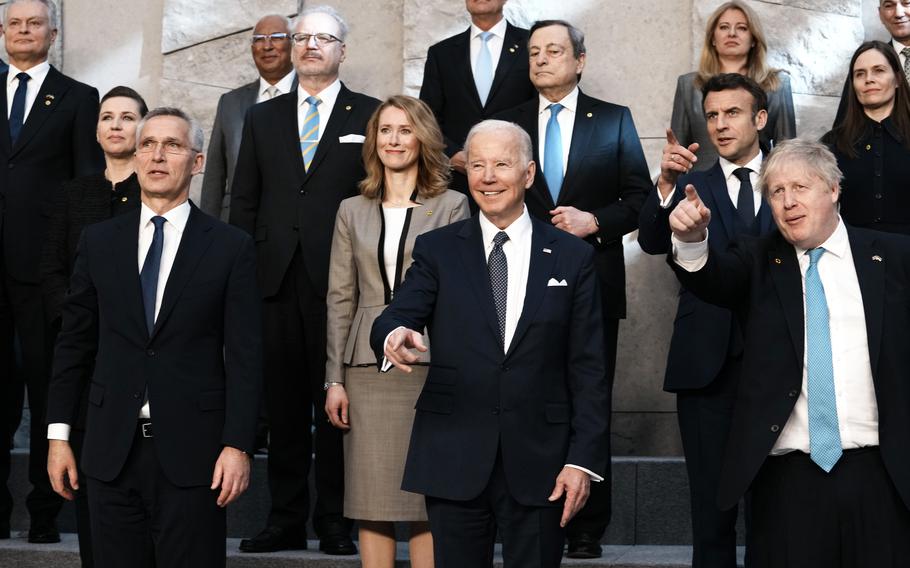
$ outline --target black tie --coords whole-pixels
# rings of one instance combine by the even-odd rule
[[[754,221],[755,213],[753,195],[753,187],[750,179],[751,169],[742,167],[733,171],[733,175],[737,177],[741,183],[736,206],[739,214],[747,227],[751,227]]]
[[[151,220],[154,225],[153,239],[140,272],[140,280],[148,331],[151,336],[155,321],[155,308],[159,273],[163,246],[163,226],[166,219],[160,216],[155,216]]]
[[[508,270],[507,259],[502,248],[503,244],[509,240],[508,234],[501,230],[495,235],[493,240],[494,246],[488,258],[488,267],[495,306],[497,311],[501,344],[504,346],[508,283]]]
[[[19,82],[14,96],[9,118],[9,122],[10,138],[12,145],[15,145],[21,131],[25,117],[25,113],[27,86],[30,76],[24,72],[20,72],[16,76]]]

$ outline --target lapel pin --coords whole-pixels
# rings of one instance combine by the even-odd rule
[[[585,115],[589,118],[592,118],[593,117],[593,113],[589,112]]]
[[[780,258],[776,258],[775,257],[774,262],[779,265],[782,264],[782,260]]]
[[[542,248],[543,252],[547,254],[551,254],[552,252],[552,250],[548,248]]]
[[[345,110],[350,111],[352,107],[350,106],[352,105],[347,105],[345,108]]]
[[[867,151],[871,150],[871,145],[867,144],[865,147],[865,148]]]
[[[433,212],[432,210],[428,210],[427,212],[426,210],[426,216],[430,216],[434,213]]]
[[[516,48],[514,47],[510,47],[509,50],[510,53],[514,53],[516,52]]]
[[[45,106],[49,106],[51,105],[53,100],[54,100],[54,96],[48,93],[45,97],[45,103],[44,101]]]
[[[872,260],[877,262],[881,262],[883,261],[882,257],[878,255],[874,255],[873,257],[872,255]]]
[[[125,196],[121,198],[121,202],[126,203],[128,201],[128,197]]]

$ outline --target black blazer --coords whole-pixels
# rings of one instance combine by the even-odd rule
[[[665,377],[664,389],[670,392],[707,387],[714,381],[729,356],[739,355],[742,350],[741,330],[734,323],[731,311],[703,301],[684,287],[679,292],[678,312],[675,319]],[[651,254],[668,254],[671,248],[669,218],[673,209],[685,196],[685,185],[692,184],[696,187],[703,202],[713,213],[708,230],[710,247],[714,250],[725,251],[731,242],[740,232],[740,222],[728,192],[727,186],[719,161],[704,173],[696,171],[679,178],[670,208],[660,208],[658,190],[654,188],[641,209],[638,240],[644,252]],[[765,234],[775,228],[767,203],[763,200],[757,216],[760,234]],[[699,357],[692,359],[691,353],[698,353]]]
[[[500,447],[509,489],[515,499],[526,506],[555,506],[547,501],[557,475],[567,462],[604,475],[608,466],[609,393],[605,377],[602,323],[592,249],[581,241],[549,225],[533,220],[532,244],[526,296],[518,326],[508,352],[503,354],[479,222],[477,216],[418,236],[413,251],[413,263],[399,292],[373,325],[370,344],[381,361],[385,336],[399,325],[422,331],[426,325],[433,351],[428,378],[419,396],[402,486],[404,490],[446,499],[465,500],[477,497],[487,485]],[[547,286],[550,279],[565,280],[567,286]]]
[[[595,247],[595,266],[600,278],[604,315],[610,318],[622,318],[626,315],[624,264],[622,237],[637,228],[640,208],[652,186],[646,162],[632,117],[628,108],[595,99],[579,92],[578,104],[566,172],[558,203],[554,204],[543,174],[538,171],[533,186],[526,192],[526,204],[531,215],[549,223],[551,218],[549,211],[560,205],[572,206],[593,213],[599,221],[600,230],[586,240]],[[538,113],[539,98],[535,99],[495,117],[517,123],[528,132],[533,142],[535,161],[540,164]]]
[[[424,70],[424,75],[419,97],[431,107],[438,121],[445,139],[447,156],[451,156],[461,150],[468,132],[474,125],[502,111],[523,103],[537,94],[529,78],[529,62],[527,48],[528,30],[507,24],[502,51],[496,69],[492,86],[485,105],[481,105],[470,64],[470,29],[441,41],[429,48]]]
[[[726,254],[712,249],[706,266],[698,272],[688,273],[670,261],[683,285],[703,299],[735,310],[742,321],[745,345],[740,383],[718,491],[718,504],[725,509],[733,506],[748,489],[791,414],[801,388],[804,356],[804,312],[801,276],[794,248],[776,231],[765,237],[734,243]],[[848,234],[864,306],[869,353],[879,415],[880,450],[885,467],[905,505],[910,506],[910,405],[910,353],[906,339],[910,326],[910,239],[904,236],[848,227]],[[693,360],[701,355],[693,352]]]
[[[104,168],[103,157],[95,135],[99,107],[97,90],[68,77],[51,67],[40,89],[15,146],[11,146],[7,113],[0,111],[0,209],[2,216],[2,246],[5,271],[18,281],[39,283],[39,263],[48,223],[55,199],[63,183],[77,177],[99,172]],[[0,89],[0,108],[7,109],[6,89]],[[0,80],[5,86],[8,73],[1,73]]]
[[[357,183],[365,176],[361,156],[363,143],[359,142],[339,142],[341,137],[365,134],[366,123],[379,104],[377,99],[348,90],[343,84],[308,172],[304,169],[297,128],[297,90],[253,106],[247,111],[232,190],[230,222],[255,236],[259,283],[264,298],[276,294],[298,245],[313,289],[323,298],[327,291],[329,260],[335,217],[341,200],[359,194]]]
[[[47,411],[47,422],[71,424],[88,377],[87,369],[94,363],[88,397],[89,403],[82,462],[86,475],[109,482],[118,476],[129,454],[146,386],[151,409],[158,460],[167,478],[178,487],[210,485],[215,462],[225,444],[252,453],[262,372],[261,305],[255,279],[255,253],[250,236],[192,208],[166,287],[154,330],[150,336],[146,327],[137,262],[139,210],[87,227],[81,238],[70,289],[63,307],[63,327],[58,337]]]

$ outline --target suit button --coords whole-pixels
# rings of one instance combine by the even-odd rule
[[[296,225],[296,224],[291,228],[295,231],[299,231],[299,225]]]
[[[152,357],[154,357],[156,354],[155,350],[151,349],[148,349],[147,352],[147,356]]]
[[[799,393],[798,391],[794,389],[788,392],[788,397],[792,398],[796,398],[797,397]]]
[[[499,406],[497,406],[492,409],[492,414],[494,415],[498,415],[500,414],[500,410]]]
[[[506,371],[506,372],[510,371],[510,367],[507,365],[502,365],[501,368],[502,371]]]
[[[779,425],[775,424],[773,425],[772,425],[770,429],[772,433],[777,433],[780,429]]]
[[[299,192],[300,195],[304,196],[308,195],[308,192],[305,190],[301,189]]]
[[[137,392],[133,394],[133,398],[136,399],[140,399],[141,397],[141,392]]]
[[[877,193],[874,195],[875,199],[882,199],[882,195],[881,193]]]

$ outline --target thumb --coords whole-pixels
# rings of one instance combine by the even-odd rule
[[[423,341],[422,335],[416,332],[413,332],[413,342],[414,346],[417,350],[421,352],[425,352],[428,350],[426,346]]]
[[[67,469],[67,474],[69,478],[72,489],[77,490],[79,489],[79,484],[78,471],[75,463],[71,463]]]
[[[689,145],[688,150],[694,154],[700,148],[700,144],[696,142]]]
[[[213,490],[217,489],[221,483],[222,473],[222,466],[220,458],[216,463],[213,475],[212,484],[210,489]]]
[[[685,189],[686,196],[687,200],[696,204],[700,204],[700,199],[696,189],[693,184],[688,184]]]
[[[563,494],[565,489],[565,485],[561,480],[557,480],[556,484],[553,491],[549,497],[548,496],[548,501],[552,502],[558,500]]]
[[[666,138],[668,143],[674,145],[678,145],[679,143],[677,138],[672,129],[673,128],[667,128],[666,133]]]

